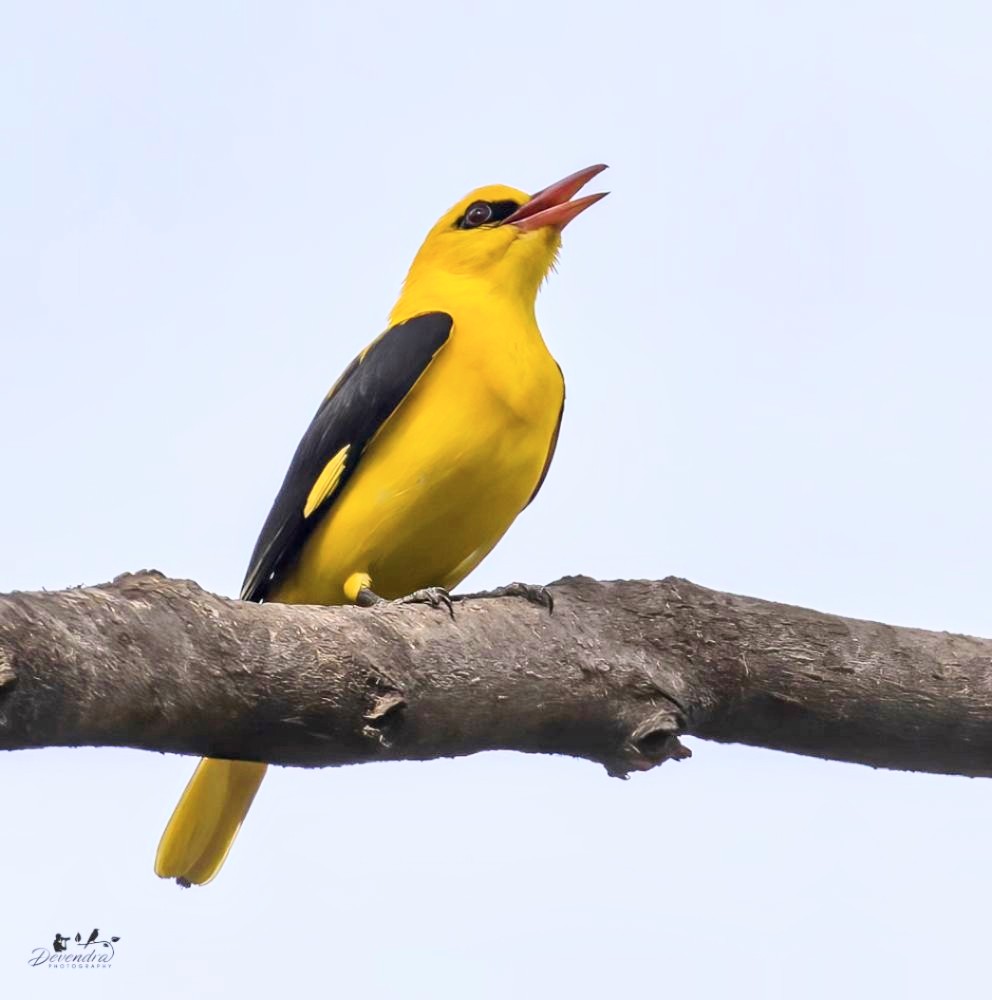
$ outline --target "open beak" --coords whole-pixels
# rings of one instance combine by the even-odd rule
[[[505,220],[504,224],[513,225],[525,233],[547,226],[555,227],[560,230],[584,210],[606,196],[606,192],[586,196],[572,201],[572,197],[594,177],[607,168],[606,164],[597,164],[574,173],[537,193]]]

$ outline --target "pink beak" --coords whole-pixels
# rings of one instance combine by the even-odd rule
[[[571,201],[572,197],[594,177],[607,168],[606,164],[597,164],[574,173],[537,193],[505,220],[503,224],[512,224],[525,233],[547,226],[553,226],[560,230],[584,210],[606,196],[607,192],[590,195]]]

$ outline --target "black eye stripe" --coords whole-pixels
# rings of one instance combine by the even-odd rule
[[[482,225],[497,225],[514,213],[520,207],[519,203],[509,199],[489,202],[475,202],[470,205],[464,214],[455,221],[455,228],[464,229],[476,228]],[[489,215],[483,222],[474,222],[467,219],[473,208],[485,205],[491,210]]]
[[[508,199],[489,203],[492,209],[492,214],[490,222],[502,222],[520,208],[520,204],[512,200]]]

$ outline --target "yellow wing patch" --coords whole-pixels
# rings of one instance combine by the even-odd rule
[[[332,495],[339,482],[345,467],[350,445],[345,445],[330,460],[317,478],[307,497],[303,510],[303,518],[308,518],[328,497]]]

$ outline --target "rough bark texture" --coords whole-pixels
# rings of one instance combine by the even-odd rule
[[[314,608],[240,603],[209,594],[192,583],[141,572],[99,587],[0,596],[0,749],[85,745],[118,746],[314,766],[392,759],[424,759],[498,749],[568,754],[600,762],[617,775],[689,755],[677,738],[685,734],[885,767],[971,775],[992,775],[992,641],[853,620],[701,588],[684,580],[599,582],[577,576],[553,583],[554,615],[519,598],[473,599],[458,605],[453,622],[444,612],[416,606]]]

